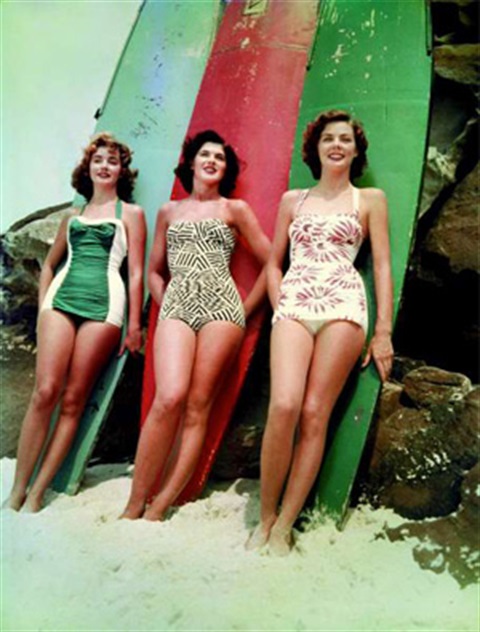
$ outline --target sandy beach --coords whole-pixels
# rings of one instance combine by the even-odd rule
[[[330,524],[317,524],[298,536],[296,550],[287,558],[274,558],[266,552],[245,552],[243,545],[259,513],[259,481],[239,480],[230,485],[210,487],[202,499],[179,508],[164,523],[118,520],[130,487],[131,465],[101,465],[89,469],[81,492],[74,497],[50,493],[47,506],[38,514],[16,513],[6,508],[1,511],[2,583],[2,631],[36,630],[209,631],[231,630],[338,631],[478,630],[478,587],[461,588],[449,574],[422,570],[412,558],[412,541],[391,543],[385,536],[384,527],[400,525],[404,520],[390,511],[360,507],[353,512],[343,533]],[[1,462],[1,491],[4,500],[11,486],[15,461],[4,457]]]

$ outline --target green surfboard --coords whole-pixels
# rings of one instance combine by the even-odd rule
[[[96,132],[109,130],[134,150],[134,166],[140,170],[135,191],[135,199],[145,210],[148,228],[147,258],[158,206],[169,198],[174,178],[173,173],[194,106],[195,100],[222,11],[221,0],[203,0],[199,2],[184,0],[170,0],[166,2],[146,0],[141,6],[137,17],[117,66],[103,105],[97,114]],[[112,358],[90,397],[81,420],[72,448],[52,483],[52,487],[57,491],[73,494],[77,492],[103,423],[111,407],[114,394],[124,370],[127,354],[119,358]]]
[[[428,127],[432,66],[430,51],[430,24],[426,0],[322,0],[319,24],[305,84],[299,118],[290,183],[292,188],[313,186],[311,174],[301,160],[302,135],[307,123],[314,119],[320,111],[335,108],[347,109],[364,124],[369,142],[369,168],[359,184],[382,188],[388,196],[394,289],[394,312],[397,313],[414,232],[419,198],[421,190]],[[315,491],[315,506],[342,527],[348,508],[350,495],[381,386],[377,372],[372,363],[367,368],[352,375],[338,403],[330,424],[326,453]],[[371,334],[376,318],[371,257],[361,269],[367,288]]]

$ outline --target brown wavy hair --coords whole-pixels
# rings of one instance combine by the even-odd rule
[[[235,188],[237,179],[240,169],[240,161],[234,150],[218,133],[213,130],[206,130],[196,134],[195,136],[186,138],[183,144],[181,157],[178,165],[173,171],[178,178],[186,192],[191,193],[193,188],[193,172],[192,167],[193,161],[198,152],[205,143],[210,142],[222,145],[225,153],[226,161],[226,168],[224,176],[219,185],[219,193],[225,197],[229,197]]]
[[[130,168],[133,153],[127,145],[120,142],[110,133],[106,132],[101,132],[92,138],[88,146],[84,149],[82,159],[75,168],[72,174],[71,183],[74,189],[88,200],[90,200],[93,194],[93,184],[89,172],[90,163],[93,155],[100,147],[106,147],[114,150],[118,150],[120,158],[121,170],[117,184],[117,194],[120,199],[127,202],[131,202],[136,178],[138,174],[138,170]]]
[[[361,123],[353,118],[349,112],[342,110],[329,110],[319,114],[315,120],[308,124],[303,135],[302,160],[307,164],[316,180],[320,179],[321,173],[321,165],[318,153],[318,145],[322,132],[329,123],[336,122],[346,122],[352,126],[356,147],[358,154],[351,163],[350,177],[353,180],[361,176],[368,164],[366,153],[368,146],[368,142],[363,128]]]

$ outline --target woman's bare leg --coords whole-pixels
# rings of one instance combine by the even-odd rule
[[[313,337],[302,324],[292,320],[281,320],[273,327],[271,339],[271,390],[268,417],[262,444],[261,461],[261,512],[260,523],[247,542],[246,549],[261,548],[268,540],[271,528],[276,521],[280,497],[291,465],[295,432],[300,415],[306,383],[314,345]]]
[[[74,346],[76,328],[72,320],[62,313],[52,310],[45,310],[39,314],[37,330],[37,344],[36,379],[34,389],[22,426],[17,452],[17,461],[13,488],[8,503],[12,509],[19,510],[25,501],[28,485],[38,459],[45,444],[47,437],[51,415],[60,397],[64,385]]]
[[[349,375],[361,353],[364,342],[364,332],[358,325],[345,321],[335,321],[326,325],[318,334],[315,341],[315,347],[302,409],[297,442],[295,446],[293,460],[279,516],[271,532],[269,543],[270,549],[280,555],[287,554],[291,546],[291,533],[293,525],[301,510],[318,474],[323,456],[328,425],[331,413]]]
[[[27,497],[25,508],[33,512],[38,511],[42,505],[43,495],[67,454],[74,437],[88,397],[101,371],[119,342],[121,334],[120,328],[110,324],[92,321],[86,321],[78,328],[64,393],[62,399],[60,414],[53,434],[48,446],[46,454],[37,477]]]
[[[153,486],[163,471],[170,454],[186,399],[191,379],[193,363],[195,358],[196,336],[193,330],[180,320],[171,320],[158,321],[154,342],[154,363],[156,390],[155,397],[142,430],[136,454],[133,481],[129,499],[122,515],[123,518],[136,519],[143,515],[147,501]]]
[[[169,465],[169,469],[160,491],[144,515],[147,520],[161,520],[165,512],[174,502],[190,479],[195,469],[203,447],[209,414],[221,380],[239,349],[244,333],[238,326],[228,322],[211,322],[204,326],[197,335],[196,356],[185,411],[183,425],[180,431],[179,444],[175,459]]]

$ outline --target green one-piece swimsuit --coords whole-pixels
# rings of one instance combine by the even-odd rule
[[[67,259],[63,268],[57,273],[49,287],[41,307],[42,311],[46,309],[55,309],[83,319],[106,322],[121,327],[125,318],[126,292],[125,285],[119,271],[127,253],[127,241],[125,228],[121,218],[122,210],[122,201],[117,200],[114,218],[102,219],[91,219],[83,216],[83,207],[80,214],[70,218],[67,227]]]

